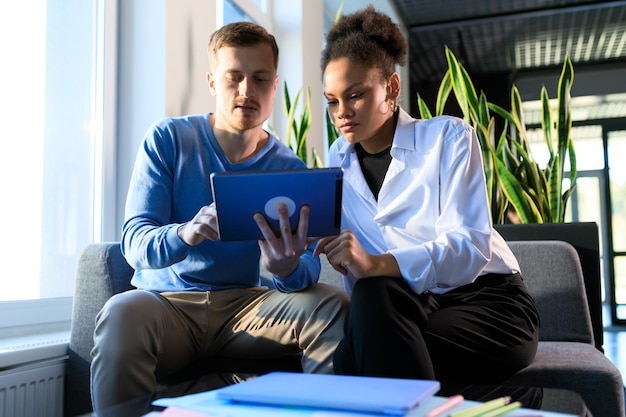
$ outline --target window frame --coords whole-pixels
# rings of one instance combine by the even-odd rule
[[[116,123],[116,87],[118,8],[118,0],[94,0],[94,25],[93,38],[94,46],[92,56],[93,68],[91,93],[92,97],[92,123],[94,127],[91,133],[94,144],[91,157],[93,162],[93,201],[94,205],[93,222],[93,241],[115,240],[116,226],[116,143],[114,135]],[[70,331],[73,296],[62,297],[4,301],[0,301],[0,336],[19,336],[44,332],[51,328]],[[73,275],[65,279],[74,279]]]

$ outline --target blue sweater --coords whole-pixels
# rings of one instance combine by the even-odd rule
[[[157,291],[203,291],[256,286],[260,284],[259,271],[260,249],[256,241],[235,242],[205,241],[196,246],[189,246],[178,237],[177,230],[180,225],[192,219],[202,206],[209,205],[213,202],[209,180],[211,172],[303,168],[304,164],[291,150],[272,135],[267,143],[256,155],[241,163],[233,164],[228,161],[214,136],[209,120],[209,114],[164,119],[154,124],[148,129],[136,159],[127,197],[125,220],[122,231],[121,249],[128,262],[136,270],[131,282],[135,287]],[[302,256],[298,268],[288,277],[280,280],[273,278],[278,289],[285,292],[301,290],[318,279],[320,268],[319,260],[309,250]]]

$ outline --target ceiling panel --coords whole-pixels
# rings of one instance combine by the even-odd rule
[[[599,2],[595,1],[570,1],[545,0],[525,1],[391,0],[409,33],[411,79],[415,82],[440,80],[447,67],[444,54],[444,45],[449,47],[474,76],[495,73],[513,73],[520,71],[555,67],[559,67],[568,53],[574,65],[626,61],[626,1]]]

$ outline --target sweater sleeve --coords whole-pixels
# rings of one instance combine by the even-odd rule
[[[167,267],[181,261],[187,256],[189,248],[176,233],[181,223],[171,221],[172,200],[175,164],[175,148],[171,139],[164,139],[169,133],[167,129],[153,125],[146,134],[137,155],[128,191],[125,213],[126,220],[122,229],[121,249],[130,265],[136,269],[155,269]]]
[[[319,257],[313,256],[313,251],[316,245],[311,245],[301,257],[297,267],[288,277],[280,278],[273,276],[273,281],[277,290],[284,293],[294,292],[302,290],[306,288],[310,285],[318,281],[321,268]]]

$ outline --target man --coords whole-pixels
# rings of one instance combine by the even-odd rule
[[[218,238],[209,180],[211,172],[226,171],[303,168],[304,164],[295,154],[261,127],[271,112],[277,85],[278,49],[274,37],[258,25],[242,22],[225,26],[214,33],[208,43],[211,72],[207,74],[210,91],[216,98],[216,113],[163,119],[149,128],[137,157],[126,202],[126,218],[122,232],[122,251],[135,272],[131,283],[138,288],[112,297],[97,316],[91,372],[92,400],[96,410],[156,391],[156,378],[175,373],[202,357],[220,355],[235,358],[263,359],[301,352],[303,372],[332,373],[332,353],[343,334],[342,326],[348,302],[346,294],[326,285],[316,283],[321,266],[307,240],[308,206],[301,209],[301,221],[292,236],[285,205],[278,206],[282,235],[276,238],[262,216],[256,220],[266,240],[257,242],[220,242]],[[262,252],[265,269],[272,273],[277,290],[259,287],[259,260]]]

